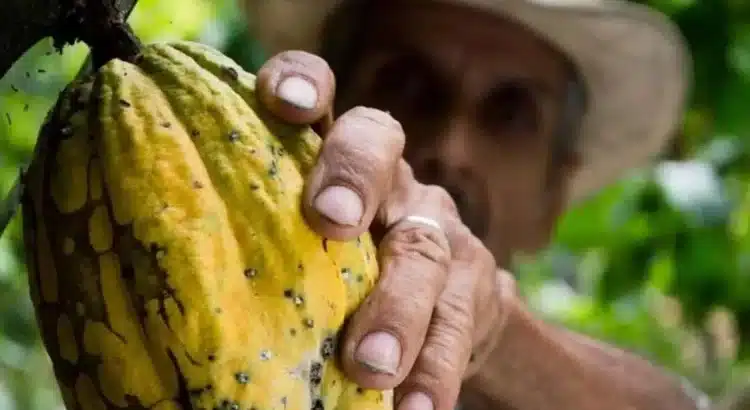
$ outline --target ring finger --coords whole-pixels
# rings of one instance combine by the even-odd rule
[[[429,328],[433,310],[445,286],[451,257],[451,250],[446,232],[450,232],[441,190],[415,183],[408,188],[409,195],[401,195],[397,192],[390,196],[382,211],[388,229],[379,244],[379,259],[381,266],[381,275],[377,286],[358,309],[347,328],[346,340],[344,346],[343,364],[347,373],[363,386],[379,389],[393,388],[405,379],[418,357]]]

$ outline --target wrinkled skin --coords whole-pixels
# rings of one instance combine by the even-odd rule
[[[513,276],[505,270],[514,251],[535,251],[547,243],[565,202],[569,179],[577,169],[575,152],[553,150],[554,134],[560,124],[565,88],[572,72],[564,57],[526,30],[510,22],[459,7],[429,2],[381,2],[369,14],[375,22],[345,70],[346,83],[340,84],[323,58],[292,50],[272,57],[258,72],[261,98],[273,112],[291,122],[316,124],[326,137],[321,156],[308,181],[305,208],[307,219],[316,231],[333,238],[353,238],[367,228],[383,234],[379,245],[382,268],[381,281],[350,323],[341,357],[345,371],[361,385],[376,388],[395,388],[398,410],[449,410],[460,400],[470,408],[534,410],[669,409],[696,409],[674,379],[640,358],[546,324],[531,315],[515,293]],[[401,219],[413,213],[437,219],[444,231]]]

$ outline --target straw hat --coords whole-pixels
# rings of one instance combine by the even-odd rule
[[[570,202],[577,202],[620,177],[630,169],[646,165],[664,148],[681,122],[690,78],[690,55],[678,30],[665,16],[645,6],[620,0],[440,0],[478,8],[519,21],[565,53],[577,67],[587,89],[589,109],[582,124],[579,150],[582,155],[581,169],[572,181]],[[251,31],[266,52],[273,54],[285,50],[293,49],[319,53],[324,22],[339,5],[350,0],[244,0],[244,7],[250,21]]]

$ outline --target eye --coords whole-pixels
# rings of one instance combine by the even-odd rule
[[[382,64],[377,71],[375,77],[375,92],[381,95],[387,95],[392,96],[399,95],[404,97],[409,96],[418,95],[425,87],[426,80],[424,72],[424,64],[419,57],[411,55],[399,55],[391,58]]]
[[[487,96],[483,102],[479,112],[479,123],[488,131],[495,133],[533,133],[539,129],[539,111],[538,102],[531,86],[520,81],[514,81],[501,84],[493,89]]]
[[[446,103],[447,99],[444,85],[426,60],[415,54],[403,54],[394,57],[382,64],[376,71],[371,91],[372,95],[377,102],[386,109],[420,115],[433,115],[438,113]]]

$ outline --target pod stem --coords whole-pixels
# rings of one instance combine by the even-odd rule
[[[53,36],[55,47],[59,49],[80,40],[86,43],[91,48],[93,68],[97,69],[112,59],[134,62],[139,56],[141,48],[141,43],[125,20],[122,12],[117,8],[115,0],[63,0],[67,5]]]

